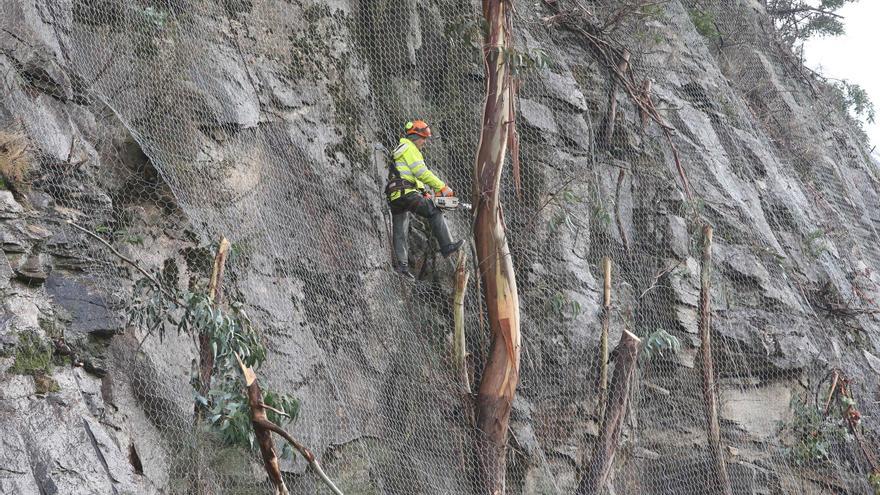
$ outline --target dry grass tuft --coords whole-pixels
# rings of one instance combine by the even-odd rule
[[[24,195],[30,189],[30,175],[33,161],[33,157],[28,139],[22,132],[3,128],[0,132],[0,189],[7,189],[19,195]]]

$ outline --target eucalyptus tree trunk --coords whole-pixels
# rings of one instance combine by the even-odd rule
[[[514,270],[510,251],[508,246],[499,198],[501,177],[509,140],[515,139],[513,101],[515,88],[505,56],[511,46],[510,19],[510,4],[503,0],[483,0],[483,13],[489,27],[488,38],[484,46],[484,58],[486,73],[486,98],[483,114],[481,135],[474,172],[474,188],[476,211],[474,234],[480,274],[483,281],[491,336],[490,349],[478,391],[476,407],[476,423],[479,442],[477,448],[481,484],[489,494],[503,494],[505,489],[507,434],[511,408],[519,377],[520,347],[520,311]]]

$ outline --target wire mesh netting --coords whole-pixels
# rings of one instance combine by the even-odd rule
[[[522,308],[521,369],[510,424],[507,493],[574,493],[603,427],[599,401],[602,258],[612,259],[611,347],[626,329],[641,338],[642,349],[607,494],[724,494],[709,447],[698,327],[703,224],[713,225],[712,337],[724,459],[733,493],[873,493],[876,487],[877,340],[878,176],[835,92],[801,68],[754,2],[560,2],[514,3],[513,24],[519,93],[516,101],[522,190],[516,192],[511,164],[505,169],[501,196]],[[46,193],[56,213],[98,235],[118,252],[72,229],[45,249],[68,249],[87,259],[81,266],[112,306],[125,311],[137,273],[119,259],[121,253],[178,288],[204,287],[211,270],[212,244],[222,235],[233,243],[224,282],[229,300],[243,301],[269,353],[257,372],[261,385],[299,399],[299,417],[285,427],[315,453],[345,493],[484,493],[478,473],[471,398],[461,390],[452,351],[453,263],[440,255],[427,223],[414,217],[409,234],[412,282],[391,270],[390,217],[383,195],[388,157],[407,119],[424,118],[438,137],[423,151],[429,167],[468,201],[485,88],[478,4],[453,0],[424,4],[386,0],[338,2],[123,0],[42,0],[31,4],[6,2],[0,7],[4,95],[4,147],[18,138],[36,165],[18,183]],[[138,433],[153,439],[143,470],[167,493],[252,493],[271,490],[255,450],[226,444],[213,428],[192,418],[198,343],[168,326],[164,333],[130,326],[111,367],[148,419]],[[490,340],[479,288],[472,283],[465,300],[465,328],[473,383],[479,383]],[[633,77],[663,122],[646,117],[596,49],[603,46],[627,50]],[[302,460],[290,458],[281,462],[292,494],[327,490]],[[462,209],[445,213],[454,237],[471,240],[472,217]],[[694,196],[687,196],[675,161],[680,160]]]

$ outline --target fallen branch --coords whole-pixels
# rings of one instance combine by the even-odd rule
[[[244,363],[236,352],[235,354],[245,380],[252,425],[264,462],[266,472],[275,487],[275,495],[289,495],[280,470],[280,462],[274,447],[271,435],[271,431],[281,436],[304,457],[311,467],[334,494],[339,495],[343,494],[326,474],[311,451],[297,441],[288,433],[279,426],[268,420],[265,405],[263,401],[262,392],[256,380],[256,373]]]
[[[839,378],[839,371],[835,369],[833,372],[833,378],[831,386],[824,410],[824,417],[828,416],[832,400],[836,391]]]
[[[851,432],[859,449],[862,453],[869,468],[871,473],[880,473],[880,458],[873,446],[869,446],[862,432],[859,428],[862,416],[855,406],[856,402],[850,390],[849,386],[852,380],[844,375],[841,371],[834,369],[834,379],[829,397],[829,401],[826,406],[825,417],[828,417],[828,407],[831,402],[831,397],[835,396],[835,391],[841,396],[847,399],[844,403],[846,407],[842,414],[847,423],[849,431]]]

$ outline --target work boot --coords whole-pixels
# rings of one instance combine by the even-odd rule
[[[458,251],[458,250],[462,245],[464,241],[460,240],[449,244],[441,248],[441,253],[444,258],[447,258],[454,253]]]

